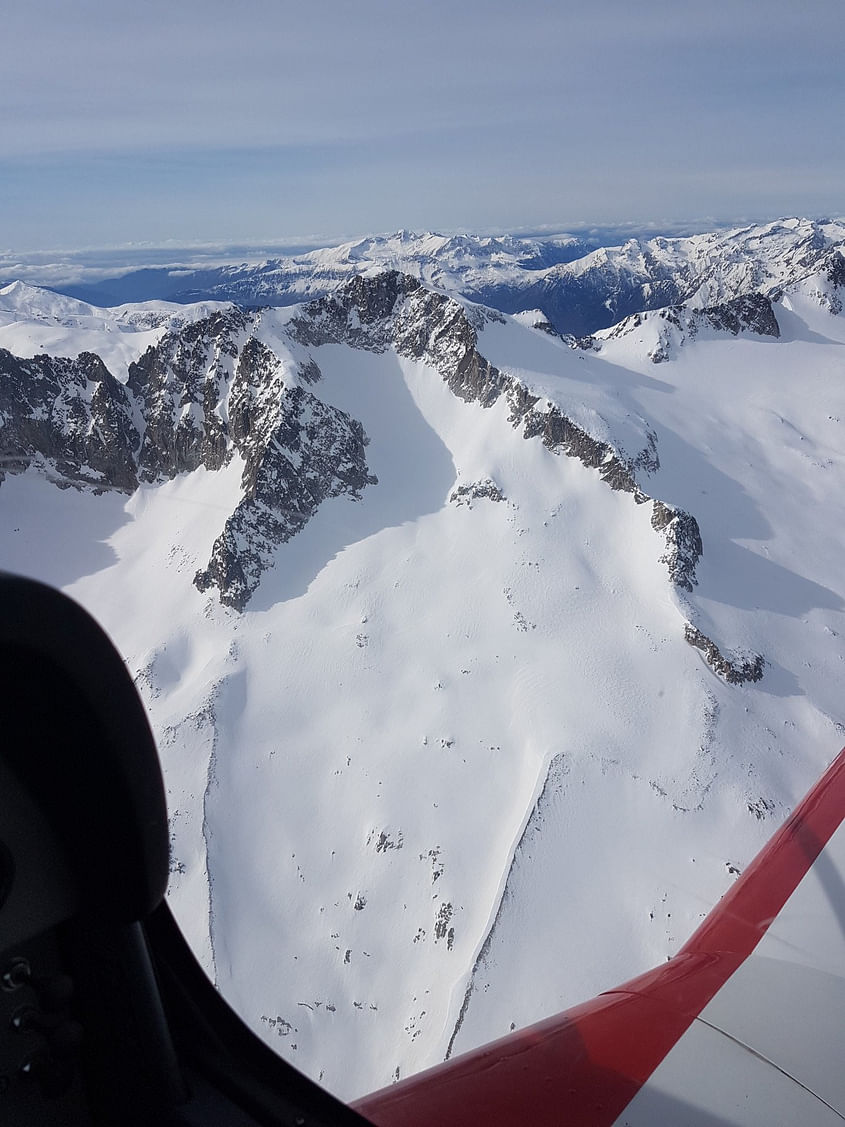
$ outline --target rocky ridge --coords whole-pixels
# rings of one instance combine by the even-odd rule
[[[96,490],[116,489],[131,493],[138,485],[135,451],[140,440],[127,390],[112,376],[98,356],[83,351],[74,360],[42,354],[26,360],[0,348],[0,483],[7,473],[18,473],[35,463],[61,487],[90,487]]]
[[[667,361],[686,343],[695,339],[704,328],[736,336],[746,332],[776,339],[780,338],[780,329],[772,302],[767,296],[757,293],[739,295],[721,304],[700,309],[676,305],[649,312],[638,313],[626,318],[610,329],[577,342],[578,346],[601,352],[602,341],[618,339],[638,330],[655,333],[656,341],[649,349],[647,355],[655,364]]]
[[[559,407],[532,394],[521,381],[496,369],[479,353],[477,333],[485,318],[496,318],[496,312],[476,308],[467,310],[459,301],[426,289],[414,278],[392,271],[373,277],[357,277],[341,290],[308,304],[290,323],[289,332],[301,343],[311,347],[332,343],[379,352],[391,347],[400,355],[424,360],[437,370],[455,395],[488,409],[503,395],[508,404],[510,421],[527,439],[538,437],[552,453],[574,457],[593,470],[614,490],[630,493],[637,504],[653,503],[652,527],[664,535],[665,549],[660,561],[666,564],[671,581],[681,593],[691,593],[696,585],[696,566],[703,550],[699,527],[693,515],[647,495],[637,479],[659,469],[656,434],[649,432],[646,445],[633,457],[588,433],[563,413]],[[702,650],[713,671],[733,684],[762,677],[763,657],[755,655],[747,662],[723,656],[715,644],[688,621],[685,625],[686,640]],[[767,325],[766,310],[772,313],[769,301],[740,298],[723,308],[705,312],[709,323],[732,332],[732,325]]]
[[[299,531],[326,497],[346,493],[354,497],[374,479],[367,471],[364,450],[366,439],[361,424],[342,411],[322,402],[308,388],[320,375],[313,362],[282,360],[250,333],[256,316],[233,308],[168,332],[131,367],[126,385],[120,384],[94,354],[83,353],[74,360],[42,356],[26,361],[0,349],[0,470],[15,473],[37,464],[60,486],[133,492],[139,484],[161,482],[202,467],[217,471],[238,455],[243,461],[241,498],[216,541],[208,564],[195,578],[200,591],[215,585],[222,603],[242,611],[272,559],[274,549]]]
[[[511,424],[527,439],[538,438],[554,454],[576,458],[615,490],[630,494],[637,504],[652,503],[652,526],[665,538],[662,559],[678,592],[692,593],[703,544],[695,517],[652,497],[642,485],[659,466],[656,434],[647,430],[644,448],[631,454],[588,432],[554,403],[533,393],[521,380],[494,367],[478,349],[478,331],[491,320],[503,320],[500,313],[467,304],[421,285],[419,280],[394,270],[371,276],[356,275],[339,290],[304,305],[286,322],[279,354],[259,337],[260,312],[231,307],[168,331],[132,365],[124,387],[92,353],[82,353],[75,361],[41,356],[27,362],[0,351],[2,383],[0,449],[7,472],[19,472],[34,461],[51,468],[59,485],[133,491],[139,484],[163,481],[198,469],[219,470],[237,456],[243,463],[240,500],[216,539],[208,563],[193,580],[200,591],[215,589],[222,604],[243,611],[280,546],[301,530],[326,498],[346,495],[356,500],[376,480],[366,465],[367,438],[359,421],[319,398],[320,371],[309,350],[331,343],[377,353],[387,351],[431,365],[458,398],[487,410],[503,398]],[[740,298],[722,307],[685,314],[689,326],[703,321],[729,331],[770,329],[771,305],[766,299]],[[714,670],[730,680],[749,679],[735,662],[726,676],[720,651],[707,639],[701,648]]]
[[[374,277],[356,277],[340,291],[307,304],[289,324],[289,332],[296,341],[312,348],[332,342],[379,353],[391,347],[401,356],[430,363],[458,398],[488,408],[504,396],[510,410],[510,422],[516,427],[522,425],[524,438],[540,437],[547,448],[579,459],[585,465],[596,470],[613,488],[634,494],[640,502],[648,499],[637,483],[637,471],[652,472],[658,467],[656,436],[649,432],[646,446],[632,457],[588,433],[554,405],[531,393],[519,379],[500,372],[479,352],[477,334],[486,319],[502,319],[495,311],[466,307],[460,301],[428,289],[417,280],[394,270]]]

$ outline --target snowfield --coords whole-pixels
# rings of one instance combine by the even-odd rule
[[[170,904],[207,971],[245,1020],[278,1052],[347,1100],[592,996],[671,956],[844,743],[845,320],[818,298],[826,283],[808,279],[773,301],[780,338],[706,328],[687,336],[652,313],[624,335],[609,330],[580,350],[518,318],[487,319],[478,333],[478,352],[593,436],[635,459],[654,435],[659,466],[637,476],[647,495],[695,516],[704,546],[691,593],[671,583],[651,502],[611,488],[598,472],[516,430],[504,395],[489,408],[457,397],[432,364],[387,349],[377,353],[332,342],[308,348],[322,375],[309,390],[364,425],[367,467],[378,484],[324,500],[302,531],[280,547],[243,613],[192,583],[241,494],[242,460],[141,486],[131,495],[56,487],[39,468],[7,475],[0,489],[0,565],[58,585],[92,612],[116,642],[148,707],[164,766],[172,835]],[[0,291],[0,346],[18,355],[98,353],[116,378],[168,329],[206,316],[221,305],[96,308],[19,285]],[[684,637],[690,622],[727,654],[765,658],[762,680],[729,685]],[[259,316],[254,333],[281,360],[299,355],[285,334],[294,309]]]

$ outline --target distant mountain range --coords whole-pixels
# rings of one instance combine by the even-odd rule
[[[404,231],[250,265],[229,265],[212,269],[138,270],[93,285],[65,287],[66,294],[101,306],[157,298],[184,303],[206,300],[232,301],[244,305],[285,306],[326,294],[356,274],[392,268],[417,278],[426,285],[511,314],[539,308],[558,332],[583,336],[608,327],[637,312],[678,304],[714,305],[741,294],[759,293],[769,296],[807,276],[840,270],[845,227],[837,221],[788,220],[680,238],[630,239],[620,246],[596,249],[579,237],[533,238],[419,235]]]

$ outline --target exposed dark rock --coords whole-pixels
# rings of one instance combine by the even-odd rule
[[[635,470],[639,467],[649,473],[659,468],[656,434],[649,432],[646,447],[633,459],[629,459],[609,444],[591,436],[560,411],[556,405],[548,404],[542,409],[536,409],[538,398],[529,394],[523,384],[513,379],[508,388],[508,399],[511,406],[511,420],[515,425],[523,418],[525,439],[539,435],[544,444],[552,451],[575,457],[586,466],[597,470],[604,481],[614,490],[632,493],[638,504],[648,499],[637,483]]]
[[[415,279],[393,270],[371,277],[355,276],[339,290],[308,303],[304,306],[301,314],[291,319],[287,328],[291,336],[303,344],[314,347],[329,343],[346,343],[353,347],[375,352],[384,352],[390,344],[390,334],[386,330],[386,326],[400,298],[420,290],[420,283]]]
[[[758,820],[762,821],[773,813],[776,807],[774,801],[770,799],[761,796],[757,800],[746,803],[747,810],[751,814]]]
[[[770,298],[759,293],[749,293],[731,299],[720,304],[700,309],[677,305],[647,312],[638,312],[615,325],[606,335],[605,339],[614,339],[628,335],[651,321],[658,326],[658,340],[648,354],[653,363],[661,363],[671,359],[677,348],[694,339],[704,326],[736,336],[743,331],[779,339],[780,330]],[[591,337],[577,343],[578,347],[600,349],[602,344]]]
[[[138,458],[140,480],[148,482],[170,478],[203,465],[212,470],[222,468],[231,452],[220,407],[239,352],[239,340],[251,324],[248,315],[234,308],[194,322],[177,331],[168,332],[135,363],[130,365],[127,389],[138,402],[145,424],[141,448]]]
[[[288,324],[292,338],[311,347],[329,343],[344,343],[363,350],[381,352],[392,346],[399,355],[414,359],[424,359],[435,367],[455,394],[466,401],[490,406],[499,398],[506,380],[477,350],[477,331],[460,302],[424,288],[416,279],[392,270],[372,277],[357,276],[339,290],[304,306],[302,313]]]
[[[490,478],[480,481],[458,486],[449,497],[449,501],[459,506],[464,505],[471,507],[472,500],[479,499],[486,499],[496,502],[507,500],[500,489]]]
[[[587,351],[600,351],[601,347],[601,343],[592,335],[588,335],[579,337],[567,334],[563,337],[569,344],[571,348]]]
[[[270,416],[266,439],[260,440],[260,427],[244,433],[250,436],[240,444],[247,460],[243,476],[244,494],[214,545],[208,567],[197,572],[194,581],[200,592],[216,585],[222,603],[242,611],[259,583],[263,571],[271,565],[276,548],[302,529],[325,498],[347,494],[358,500],[364,486],[376,483],[376,478],[368,473],[365,455],[366,440],[362,425],[344,412],[323,403],[301,386],[284,390],[276,412]]]
[[[836,249],[831,251],[827,258],[825,273],[831,284],[837,287],[845,287],[845,257],[840,249]]]
[[[454,942],[454,927],[449,927],[453,914],[453,905],[449,902],[445,902],[440,905],[436,916],[433,930],[435,942],[445,939],[447,940],[447,948],[451,950]]]
[[[375,479],[367,472],[363,428],[345,413],[323,403],[303,386],[318,382],[321,373],[312,359],[301,364],[292,380],[273,351],[251,334],[255,316],[235,308],[214,314],[164,338],[131,367],[128,386],[140,403],[146,424],[140,459],[142,480],[157,480],[197,468],[220,469],[237,451],[244,461],[242,498],[215,541],[208,565],[196,573],[195,584],[201,592],[216,586],[222,604],[243,610],[278,547],[302,529],[324,499],[346,492],[355,498]]]
[[[719,305],[709,307],[691,315],[694,318],[699,317],[715,329],[729,332],[735,336],[744,331],[775,338],[780,338],[780,329],[770,299],[758,292],[738,296]]]
[[[42,356],[26,361],[0,350],[0,472],[20,472],[35,461],[46,466],[58,484],[133,491],[140,481],[162,481],[201,467],[218,471],[237,452],[243,459],[242,498],[215,542],[207,567],[198,571],[195,582],[201,591],[216,585],[223,603],[242,611],[278,547],[301,529],[324,499],[346,493],[357,500],[363,487],[376,481],[367,471],[365,452],[367,441],[360,423],[315,397],[307,388],[321,379],[318,366],[310,359],[287,372],[273,351],[250,334],[255,316],[231,308],[167,333],[131,367],[126,387],[113,378],[97,356],[84,352],[75,360]]]
[[[521,315],[520,320],[525,324],[530,324],[530,327],[558,339],[563,339],[568,342],[574,339],[568,334],[565,335],[560,333],[541,311],[526,311]],[[525,313],[533,312],[536,315],[529,321]]]
[[[372,831],[368,837],[367,844],[370,845],[375,841],[375,853],[381,853],[391,850],[398,850],[403,848],[404,842],[404,836],[402,831],[394,831],[390,829],[386,829],[379,832],[377,836],[375,831]]]
[[[550,405],[540,411],[532,408],[525,412],[523,437],[528,439],[539,435],[544,445],[552,451],[576,458],[586,466],[597,470],[602,478],[615,490],[642,496],[634,476],[632,464],[619,455],[610,445],[592,437],[561,412],[556,406]]]
[[[644,446],[634,460],[633,464],[635,468],[643,469],[647,473],[652,474],[657,472],[660,468],[660,461],[657,448],[657,437],[656,433],[652,431],[648,431],[646,437],[646,446]]]
[[[843,297],[841,291],[845,290],[845,257],[840,249],[832,249],[827,255],[822,265],[822,276],[827,280],[830,288],[818,294],[820,302],[828,308],[832,314],[837,315],[843,311]]]
[[[717,646],[697,628],[688,623],[685,626],[685,638],[688,643],[701,651],[710,667],[729,684],[741,684],[747,682],[756,682],[762,679],[766,662],[762,655],[754,654],[744,658],[738,657],[729,658],[724,656]]]
[[[654,530],[663,532],[666,539],[667,550],[660,560],[666,564],[672,581],[680,588],[691,593],[697,582],[695,571],[703,550],[699,527],[694,517],[683,510],[671,507],[658,500],[654,500],[651,523]]]
[[[125,389],[94,354],[83,352],[75,360],[44,355],[23,360],[0,348],[0,482],[6,472],[19,473],[35,462],[51,469],[58,485],[103,489],[112,488],[131,493],[137,485],[134,455],[140,440]]]

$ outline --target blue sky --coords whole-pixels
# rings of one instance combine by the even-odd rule
[[[589,4],[539,0],[354,0],[143,0],[32,0],[4,7],[2,110],[0,125],[0,252],[131,244],[311,241],[397,229],[496,230],[600,224],[748,219],[845,213],[845,149],[840,114],[845,101],[845,5],[842,1],[712,0],[700,5],[682,0],[595,0]]]

